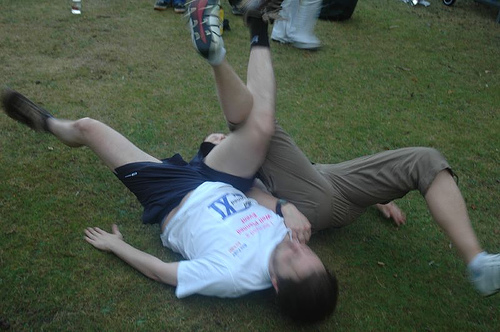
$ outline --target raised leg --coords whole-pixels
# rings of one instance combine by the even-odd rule
[[[228,62],[224,59],[221,64],[213,67],[213,69],[219,101],[225,117],[230,126],[236,126],[245,122],[251,111],[253,106],[253,96],[252,94],[245,84],[235,72]]]
[[[242,127],[232,133],[218,145],[212,151],[205,159],[205,163],[216,170],[243,177],[250,177],[254,175],[265,158],[269,141],[274,131],[275,90],[276,90],[270,51],[268,47],[253,46],[251,50],[248,68],[247,86],[253,100],[252,108]],[[239,124],[233,119],[241,119],[245,116],[241,109],[235,109],[236,117],[231,113],[232,107],[226,107],[224,111],[227,119],[234,124]]]
[[[198,52],[206,59],[213,69],[219,98],[224,115],[230,125],[237,129],[213,149],[204,160],[206,165],[216,170],[240,177],[253,177],[265,157],[270,138],[274,132],[274,118],[276,87],[267,32],[268,25],[260,16],[247,19],[251,34],[251,46],[246,87],[225,59],[224,44],[219,30],[218,17],[219,0],[194,0],[190,5],[190,24],[193,43]]]

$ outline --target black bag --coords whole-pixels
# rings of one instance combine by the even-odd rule
[[[343,21],[349,19],[352,15],[354,11],[357,4],[358,0],[323,0],[322,5],[321,11],[319,17],[321,19],[326,20],[339,21]]]

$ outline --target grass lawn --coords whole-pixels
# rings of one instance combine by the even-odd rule
[[[372,209],[351,226],[316,234],[310,242],[328,267],[336,272],[342,286],[336,315],[315,326],[296,326],[277,312],[271,292],[261,292],[237,299],[222,299],[194,296],[178,301],[172,288],[148,280],[115,257],[94,249],[83,240],[83,228],[93,225],[106,229],[116,221],[129,243],[165,260],[181,259],[161,246],[158,227],[140,224],[141,206],[88,149],[70,149],[49,135],[32,132],[1,113],[0,124],[0,327],[14,331],[283,331],[500,331],[500,295],[482,299],[468,283],[465,267],[443,233],[435,226],[420,195],[413,192],[397,202],[407,214],[408,224],[398,229]],[[324,46],[319,52],[300,51],[285,45],[271,44],[278,88],[277,117],[311,159],[321,163],[342,161],[383,150],[409,146],[428,146],[438,148],[454,167],[478,237],[486,250],[500,253],[500,24],[494,23],[498,10],[469,0],[459,0],[452,8],[433,0],[430,7],[412,7],[398,0],[360,1],[351,20],[341,23],[319,21],[316,31]],[[165,158],[176,152],[190,158],[201,139],[211,132],[225,130],[209,67],[192,49],[186,19],[170,10],[162,13],[153,10],[154,0],[83,0],[83,15],[71,15],[69,1],[29,0],[0,0],[0,85],[17,89],[61,117],[73,119],[88,116],[109,124],[152,155]],[[232,29],[224,33],[227,57],[241,77],[245,76],[249,45],[248,33],[240,18],[231,15],[228,3],[223,2]]]

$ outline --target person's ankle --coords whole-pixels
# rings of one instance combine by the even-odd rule
[[[259,18],[251,17],[247,17],[247,21],[246,21],[250,31],[251,47],[256,46],[270,47],[268,31],[268,23],[263,21]]]

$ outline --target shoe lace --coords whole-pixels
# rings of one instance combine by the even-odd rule
[[[209,24],[210,27],[215,26],[220,26],[220,18],[219,13],[221,6],[220,7],[220,2],[215,3],[217,4],[210,5],[206,5],[208,6],[201,8],[205,11],[208,10],[210,14],[204,14],[204,18],[205,16],[216,17],[217,19],[217,24]],[[188,2],[187,2],[185,6],[185,8],[187,8],[186,12],[184,15],[185,20],[186,18],[186,22],[190,22],[189,21],[191,14],[198,10],[196,7],[190,5],[194,2],[199,0],[192,0]],[[215,13],[217,14],[214,14],[214,7],[215,9]],[[212,33],[216,33],[213,30]]]

